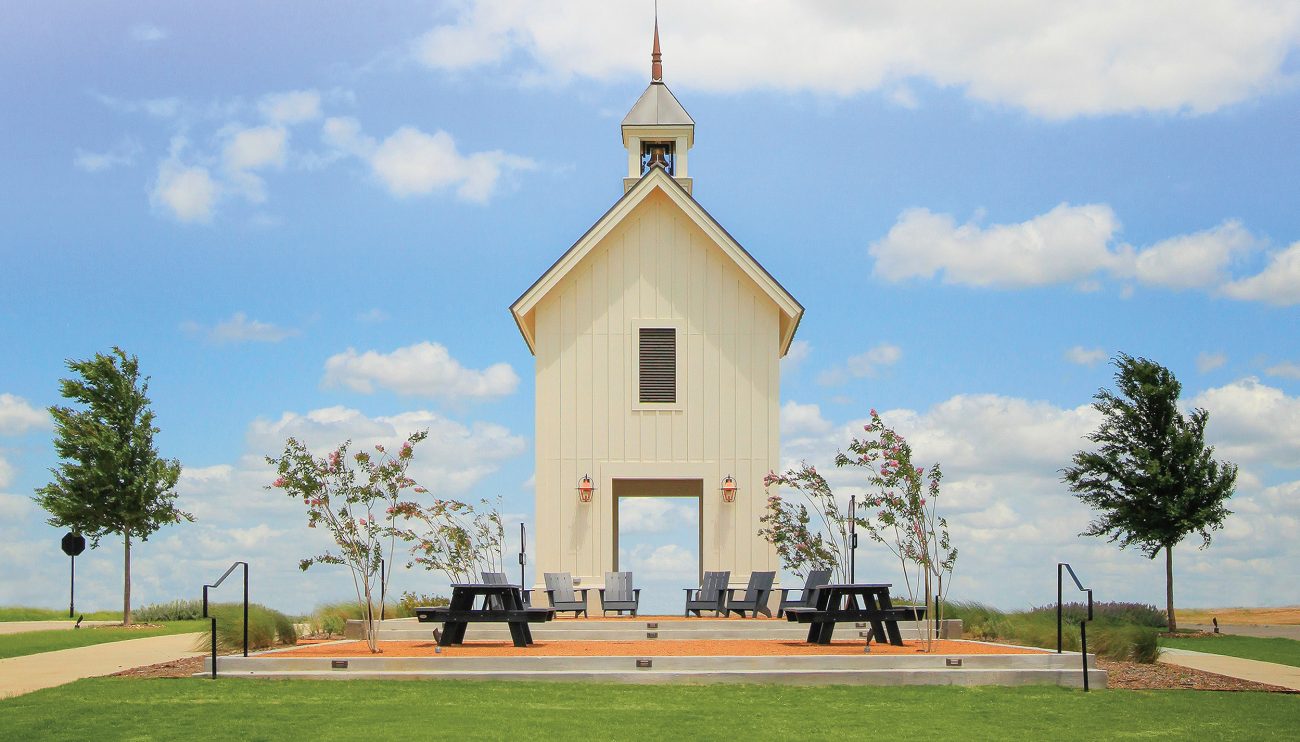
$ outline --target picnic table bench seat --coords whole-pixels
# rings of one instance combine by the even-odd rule
[[[553,620],[555,616],[555,609],[540,607],[530,607],[519,609],[480,609],[454,610],[447,606],[417,607],[415,611],[418,622],[435,622],[444,623],[448,621],[483,622],[500,622],[525,621],[531,623],[540,623]]]

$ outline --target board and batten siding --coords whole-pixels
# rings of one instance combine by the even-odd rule
[[[779,462],[779,308],[686,214],[661,192],[654,192],[635,208],[537,304],[535,323],[537,580],[546,571],[568,571],[590,584],[614,568],[614,479],[702,479],[701,560],[703,570],[727,569],[742,580],[753,570],[776,570],[775,550],[757,535],[766,500],[762,480]],[[677,403],[653,410],[638,404],[634,376],[637,326],[678,327]],[[718,486],[727,474],[736,478],[740,490],[734,503],[723,503]],[[580,503],[575,488],[585,473],[597,484],[592,503]]]

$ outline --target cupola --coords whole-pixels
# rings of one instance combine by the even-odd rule
[[[624,119],[621,126],[623,142],[628,154],[628,171],[624,183],[626,193],[651,167],[661,167],[690,193],[692,184],[687,165],[689,149],[693,146],[694,122],[663,81],[662,62],[657,23],[656,19],[651,60],[651,82]]]

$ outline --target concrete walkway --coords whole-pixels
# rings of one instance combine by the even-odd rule
[[[0,635],[39,631],[60,630],[69,630],[74,628],[76,621],[68,620],[58,620],[54,621],[14,621],[0,622]],[[112,625],[120,624],[120,621],[83,621],[81,625],[83,628],[95,626]]]
[[[1172,648],[1161,648],[1158,662],[1176,665],[1246,680],[1284,687],[1294,690],[1300,691],[1300,667]]]
[[[0,659],[0,699],[75,681],[82,678],[106,675],[130,668],[160,663],[184,657],[202,655],[193,649],[202,634],[191,633],[127,640],[11,658]]]
[[[1231,625],[1220,623],[1220,633],[1262,638],[1283,638],[1300,640],[1300,625]],[[1209,633],[1213,633],[1214,627],[1209,624],[1190,624],[1184,627],[1180,624],[1180,630],[1185,628],[1199,630]]]

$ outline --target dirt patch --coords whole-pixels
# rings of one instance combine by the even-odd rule
[[[508,641],[470,641],[458,646],[442,647],[440,653],[434,641],[380,641],[381,652],[390,657],[573,656],[768,656],[863,655],[863,643],[859,641],[832,642],[828,645],[808,644],[802,641],[752,640],[640,640],[636,641],[540,641],[528,648],[518,648]],[[263,657],[362,657],[370,654],[364,641],[304,645]],[[965,642],[939,640],[934,643],[934,654],[1034,654],[1044,650]],[[872,643],[870,653],[878,655],[918,654],[922,651],[919,644],[908,642],[902,647]]]
[[[1178,609],[1176,617],[1179,624],[1210,624],[1212,618],[1217,618],[1221,625],[1300,625],[1300,606],[1270,608],[1244,608]]]
[[[176,678],[189,677],[204,670],[204,657],[197,656],[179,659],[157,664],[128,669],[113,674],[114,677],[149,678]]]
[[[1108,688],[1117,688],[1147,690],[1166,690],[1171,689],[1217,691],[1240,691],[1297,693],[1287,688],[1234,678],[1204,671],[1167,664],[1146,664],[1115,661],[1097,658],[1097,666],[1108,672]]]

